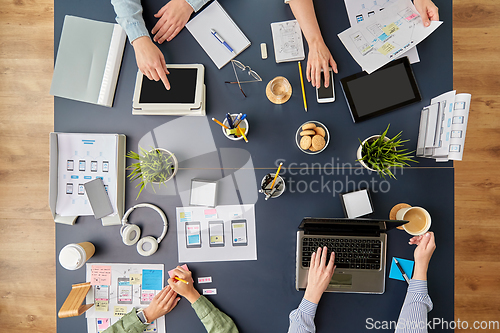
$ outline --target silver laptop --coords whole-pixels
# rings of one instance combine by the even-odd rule
[[[382,294],[385,290],[387,231],[409,222],[400,220],[351,219],[339,218],[313,218],[307,217],[302,220],[297,233],[296,272],[296,290],[306,289],[311,255],[319,247],[328,246],[328,253],[335,252],[335,272],[326,291],[331,292],[359,293]]]

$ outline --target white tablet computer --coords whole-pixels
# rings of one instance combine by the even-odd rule
[[[167,77],[172,88],[168,91],[161,80],[158,81],[150,80],[138,70],[133,100],[133,115],[205,115],[205,100],[204,67],[202,64],[172,64],[167,66],[170,73]]]

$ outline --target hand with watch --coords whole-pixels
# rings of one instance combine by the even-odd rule
[[[155,296],[148,307],[143,310],[137,311],[137,316],[143,324],[148,324],[170,312],[176,306],[180,299],[177,294],[170,286],[166,286]]]

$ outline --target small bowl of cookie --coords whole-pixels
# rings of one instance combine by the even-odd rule
[[[308,121],[299,127],[296,133],[296,143],[299,149],[303,152],[310,155],[321,153],[328,145],[330,138],[328,129],[325,125],[317,121]]]

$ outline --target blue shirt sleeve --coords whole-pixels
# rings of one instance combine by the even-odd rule
[[[298,308],[292,311],[289,316],[290,322],[288,333],[314,333],[316,330],[314,322],[315,315],[317,307],[317,304],[311,302],[303,298]]]
[[[204,6],[209,0],[186,0],[186,1],[193,9],[196,12]]]
[[[116,14],[116,20],[125,31],[131,43],[136,39],[143,36],[148,36],[149,38],[149,33],[147,29],[142,15],[143,9],[141,4],[141,0],[110,0],[113,6]]]
[[[405,300],[402,307],[395,332],[396,333],[422,333],[427,332],[427,313],[432,310],[433,304],[428,294],[427,285],[427,281],[417,280],[412,279],[410,282]]]

